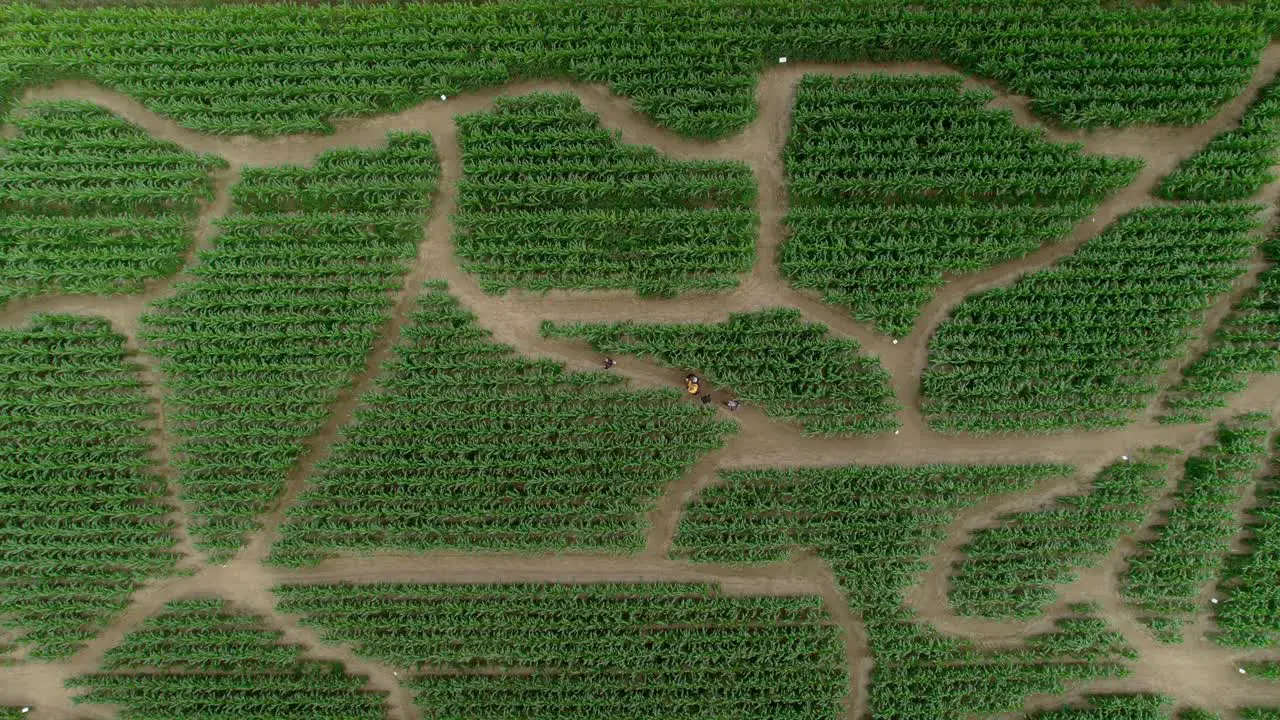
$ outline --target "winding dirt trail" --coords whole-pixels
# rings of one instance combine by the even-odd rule
[[[999,92],[990,105],[1008,110],[1019,125],[1042,128],[1049,141],[1081,143],[1085,152],[1139,156],[1146,165],[1133,184],[1108,199],[1066,239],[986,271],[950,277],[924,309],[912,334],[897,343],[785,281],[776,262],[787,206],[782,155],[796,85],[804,74],[957,72],[949,66],[928,62],[782,65],[763,73],[757,92],[759,118],[740,134],[714,143],[691,140],[654,126],[625,100],[596,85],[546,81],[514,83],[381,116],[337,121],[331,136],[301,135],[266,139],[207,135],[186,129],[122,94],[88,81],[66,80],[25,92],[24,100],[83,99],[107,108],[162,140],[227,159],[230,168],[215,175],[215,198],[202,211],[184,272],[148,284],[140,294],[107,298],[51,295],[14,301],[0,309],[0,326],[22,325],[32,312],[72,312],[105,316],[126,338],[156,415],[154,460],[172,489],[175,477],[157,366],[138,350],[138,318],[151,303],[170,295],[216,238],[216,220],[231,210],[230,190],[244,168],[309,163],[327,149],[381,146],[389,130],[429,132],[437,144],[443,171],[417,259],[393,300],[392,311],[361,373],[337,399],[322,430],[309,440],[282,496],[243,551],[224,566],[210,567],[186,534],[186,507],[172,494],[180,548],[190,573],[148,583],[135,592],[129,609],[71,660],[60,663],[24,663],[0,668],[0,704],[34,705],[31,718],[108,718],[110,708],[74,705],[65,679],[95,670],[105,652],[171,599],[214,594],[269,618],[313,657],[340,661],[350,672],[367,675],[369,688],[387,693],[391,718],[418,718],[418,712],[391,668],[361,658],[280,614],[271,587],[284,582],[709,582],[735,595],[819,595],[842,631],[851,681],[845,716],[851,720],[865,715],[872,662],[861,621],[851,614],[827,564],[807,553],[762,568],[693,564],[667,558],[682,509],[725,468],[890,463],[1062,462],[1077,466],[1076,474],[1018,495],[1000,496],[962,513],[908,601],[922,618],[949,632],[983,643],[1007,643],[1048,626],[1060,607],[1034,623],[979,623],[953,615],[946,600],[948,569],[971,532],[1006,512],[1042,505],[1085,486],[1094,472],[1120,455],[1158,444],[1191,449],[1203,443],[1212,425],[1162,426],[1150,412],[1125,429],[1037,436],[959,436],[928,430],[919,409],[919,377],[927,361],[927,340],[958,303],[971,293],[1005,285],[1065,257],[1124,213],[1147,203],[1161,177],[1220,131],[1234,127],[1259,88],[1280,72],[1280,43],[1268,46],[1246,90],[1205,124],[1186,129],[1144,128],[1085,133],[1045,127],[1029,112],[1027,98]],[[652,511],[646,549],[635,556],[424,553],[333,558],[313,568],[290,570],[263,565],[287,509],[304,490],[365,392],[376,386],[376,374],[407,322],[424,280],[442,279],[493,335],[526,355],[551,357],[574,369],[594,369],[599,358],[584,343],[541,338],[540,321],[719,321],[733,312],[791,306],[877,356],[893,376],[904,427],[895,435],[860,439],[806,439],[794,425],[774,422],[752,407],[733,415],[741,429],[671,485]],[[453,115],[489,109],[496,97],[537,91],[572,92],[627,144],[647,144],[676,159],[733,159],[748,165],[759,184],[757,262],[733,292],[651,300],[620,292],[487,295],[458,265],[450,242],[461,161]],[[1062,604],[1085,599],[1102,603],[1104,615],[1143,651],[1131,678],[1094,683],[1072,691],[1067,700],[1093,690],[1156,690],[1212,708],[1269,698],[1280,693],[1239,678],[1215,645],[1194,644],[1214,662],[1188,661],[1197,656],[1146,645],[1114,587],[1125,554],[1119,552],[1062,590]],[[1243,411],[1280,409],[1280,377],[1264,377],[1214,415],[1215,421]],[[639,386],[671,386],[681,372],[628,358],[616,370]],[[1258,263],[1207,315],[1203,338],[1219,323],[1232,299],[1252,284]],[[1270,222],[1279,183],[1263,191]],[[1032,698],[1032,707],[1062,704],[1063,696]],[[967,78],[968,87],[995,87],[990,83]]]

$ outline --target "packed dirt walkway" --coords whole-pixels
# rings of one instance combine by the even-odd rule
[[[1086,152],[1139,156],[1146,164],[1135,182],[1104,202],[1065,239],[990,270],[952,277],[924,309],[913,332],[898,343],[786,282],[774,260],[783,237],[787,198],[782,157],[796,84],[805,73],[955,72],[937,63],[787,64],[764,73],[757,92],[759,118],[741,134],[715,143],[690,140],[653,126],[626,102],[599,86],[560,82],[522,82],[375,117],[338,121],[333,135],[270,138],[211,136],[187,130],[120,93],[87,81],[67,80],[27,91],[24,100],[77,99],[99,104],[161,139],[227,159],[230,168],[215,177],[215,199],[203,210],[184,272],[146,285],[143,293],[120,297],[45,296],[13,301],[0,308],[0,327],[19,326],[34,312],[72,312],[103,316],[126,337],[156,414],[154,461],[168,483],[187,575],[157,580],[136,591],[130,608],[74,658],[62,663],[22,663],[0,667],[0,705],[33,705],[32,718],[112,718],[110,708],[74,705],[64,680],[96,669],[105,652],[170,599],[215,593],[270,619],[313,657],[335,660],[369,678],[369,688],[387,692],[391,718],[420,717],[393,670],[326,643],[277,610],[270,588],[278,583],[331,582],[695,581],[719,583],[728,594],[819,594],[842,631],[851,675],[846,717],[863,717],[872,662],[861,623],[850,611],[830,570],[822,560],[802,551],[789,562],[751,568],[686,563],[667,558],[682,509],[726,467],[1015,462],[1060,462],[1077,466],[1076,475],[1015,496],[1001,496],[960,515],[908,602],[927,623],[982,644],[1004,645],[1048,627],[1069,601],[1099,601],[1105,618],[1142,651],[1130,678],[1078,686],[1069,697],[1093,690],[1164,692],[1186,702],[1220,710],[1259,701],[1280,703],[1280,691],[1235,675],[1235,657],[1201,638],[1175,650],[1155,643],[1118,599],[1115,585],[1127,553],[1124,545],[1101,565],[1062,590],[1062,601],[1034,623],[975,621],[955,616],[946,599],[950,565],[973,530],[997,522],[1001,513],[1040,506],[1085,487],[1095,472],[1121,455],[1160,444],[1192,451],[1208,441],[1213,425],[1160,425],[1149,412],[1125,429],[1036,436],[974,436],[941,434],[928,429],[920,412],[919,379],[927,360],[927,340],[955,306],[971,293],[1006,285],[1071,253],[1121,215],[1137,207],[1158,202],[1151,193],[1163,176],[1219,132],[1233,127],[1258,90],[1280,71],[1280,45],[1269,45],[1247,89],[1205,124],[1189,128],[1141,128],[1085,133],[1043,127],[1048,140],[1081,143]],[[288,570],[263,565],[287,509],[312,478],[407,323],[423,281],[440,278],[499,340],[530,356],[554,358],[577,370],[595,368],[599,358],[583,344],[541,338],[540,321],[719,321],[734,312],[789,305],[878,357],[893,377],[903,428],[893,435],[859,439],[810,438],[750,407],[735,415],[741,429],[669,488],[652,513],[646,549],[635,556],[430,553],[330,559],[310,569]],[[307,164],[326,149],[380,146],[392,130],[431,133],[440,152],[442,176],[418,254],[364,370],[336,401],[323,428],[309,440],[279,502],[243,551],[226,565],[210,566],[188,537],[185,508],[178,498],[158,364],[138,346],[138,317],[151,302],[170,296],[216,237],[215,221],[231,211],[230,190],[245,167]],[[496,97],[535,91],[573,92],[628,144],[647,144],[676,159],[733,159],[749,165],[759,186],[760,227],[755,268],[733,292],[648,300],[620,292],[485,295],[454,259],[450,240],[461,161],[453,115],[489,109]],[[1259,378],[1214,420],[1247,411],[1280,412],[1280,377]],[[682,372],[627,358],[615,369],[640,386],[671,386]],[[1220,322],[1234,297],[1249,288],[1261,261],[1208,313],[1199,344]],[[1022,126],[1042,127],[1029,111],[1027,98],[1001,93],[992,105],[1008,109]],[[1277,188],[1262,195],[1269,230]],[[1032,698],[1034,707],[1060,704],[1064,697]]]

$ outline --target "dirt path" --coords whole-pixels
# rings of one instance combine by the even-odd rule
[[[157,417],[155,460],[172,487],[172,439],[166,429],[155,363],[137,352],[137,318],[150,303],[170,295],[217,233],[213,222],[230,211],[230,189],[245,167],[310,163],[326,149],[380,146],[391,130],[430,132],[439,150],[443,171],[419,253],[362,373],[341,393],[321,431],[309,441],[282,497],[244,551],[223,567],[209,567],[189,544],[180,501],[172,499],[180,526],[180,546],[195,574],[156,581],[138,589],[128,610],[71,661],[0,666],[0,704],[32,704],[32,718],[111,717],[106,707],[73,707],[64,679],[95,669],[105,652],[170,599],[214,593],[270,618],[313,657],[338,660],[351,672],[368,675],[370,688],[388,692],[391,717],[419,716],[391,669],[319,640],[316,634],[279,613],[269,587],[282,582],[711,582],[734,594],[819,594],[842,631],[851,678],[846,717],[864,714],[871,663],[864,629],[850,612],[826,563],[807,554],[760,568],[685,563],[666,558],[683,508],[725,468],[887,463],[1064,462],[1077,466],[1077,474],[1021,495],[1001,496],[959,515],[925,579],[909,596],[910,604],[945,631],[992,643],[1013,641],[1049,622],[974,624],[953,615],[946,601],[948,568],[971,531],[1002,513],[1037,506],[1084,486],[1093,473],[1120,455],[1155,445],[1197,447],[1212,426],[1160,426],[1149,414],[1126,429],[1038,436],[961,436],[932,432],[919,413],[919,380],[931,334],[961,300],[975,291],[1001,286],[1068,255],[1117,217],[1145,203],[1162,176],[1214,135],[1233,126],[1256,92],[1280,70],[1280,44],[1269,45],[1247,89],[1207,123],[1186,129],[1145,128],[1085,133],[1045,127],[1029,112],[1027,98],[1001,93],[990,105],[1009,110],[1019,125],[1043,128],[1049,141],[1082,143],[1085,152],[1141,156],[1146,164],[1137,181],[1107,200],[1065,240],[983,272],[951,277],[924,309],[912,335],[896,343],[810,293],[793,290],[781,275],[775,258],[784,236],[786,197],[782,155],[796,83],[806,73],[955,72],[938,63],[788,64],[764,72],[757,91],[760,118],[738,135],[715,143],[691,140],[654,126],[628,102],[595,85],[561,82],[521,82],[443,101],[426,102],[397,114],[337,121],[333,135],[270,138],[209,136],[183,128],[127,96],[87,81],[64,81],[28,91],[23,99],[78,99],[102,105],[159,138],[225,158],[231,167],[217,174],[215,199],[202,211],[186,271],[148,284],[141,294],[115,297],[47,296],[10,302],[0,310],[0,326],[20,325],[36,310],[102,315],[127,337]],[[574,369],[593,369],[599,358],[584,343],[544,339],[537,332],[540,321],[719,321],[732,312],[792,306],[878,356],[893,376],[904,425],[896,435],[859,439],[806,439],[795,425],[771,421],[754,407],[734,415],[741,429],[669,487],[651,514],[646,550],[634,556],[421,553],[334,558],[300,571],[262,565],[287,509],[306,486],[394,345],[409,316],[423,281],[441,278],[496,339],[528,355],[551,357]],[[759,183],[757,262],[735,291],[721,294],[688,294],[676,299],[641,299],[626,292],[486,295],[458,266],[450,242],[461,159],[452,115],[489,109],[496,97],[536,91],[573,92],[628,144],[648,144],[677,159],[730,159],[746,163]],[[1126,690],[1161,689],[1187,701],[1199,701],[1216,687],[1215,707],[1267,697],[1274,691],[1246,682],[1221,662],[1221,648],[1195,645],[1215,662],[1188,662],[1194,656],[1146,646],[1132,678],[1088,685]],[[1115,592],[1118,556],[1063,590],[1063,602],[1082,597],[1103,603],[1106,616],[1128,636],[1141,637]],[[1280,377],[1260,378],[1214,419],[1249,410],[1275,411],[1280,404]],[[628,358],[615,370],[644,386],[673,385],[681,372]],[[1206,334],[1219,320],[1227,299],[1207,315]],[[1065,702],[1057,697],[1034,699],[1033,705]],[[1276,201],[1279,185],[1268,189],[1263,200]],[[1232,296],[1249,286],[1251,275],[1236,285]],[[994,87],[968,78],[968,87]]]

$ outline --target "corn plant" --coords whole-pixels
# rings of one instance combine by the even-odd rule
[[[962,90],[960,75],[847,77],[809,76],[804,77],[797,91],[789,138],[784,153],[791,207],[786,219],[791,233],[780,254],[781,269],[795,287],[820,291],[826,301],[849,308],[854,316],[896,337],[908,334],[920,309],[943,283],[945,274],[979,270],[1027,253],[1062,236],[1110,192],[1130,183],[1141,165],[1139,160],[1083,155],[1079,146],[1046,143],[1043,133],[1018,127],[1009,112],[985,109],[993,93]]]
[[[1278,20],[1267,3],[1179,4],[1169,7],[1080,3],[1052,7],[1014,0],[967,3],[842,0],[831,2],[780,0],[668,0],[620,5],[612,0],[585,0],[571,6],[523,0],[506,3],[441,3],[304,7],[291,14],[274,7],[205,7],[46,9],[20,3],[0,6],[0,105],[23,87],[59,75],[88,75],[197,130],[220,133],[271,135],[330,131],[329,119],[398,110],[416,103],[527,78],[564,77],[606,85],[662,125],[698,138],[736,134],[756,117],[755,90],[761,68],[783,56],[796,61],[939,60],[998,82],[1016,93],[1032,97],[1033,110],[1070,127],[1201,123],[1243,89]],[[224,43],[226,37],[252,38],[243,44]]]
[[[15,630],[16,644],[27,646],[35,658],[67,657],[128,604],[131,592],[147,578],[171,572],[175,561],[172,522],[165,518],[164,482],[151,474],[144,421],[148,418],[138,378],[124,356],[124,339],[100,319],[62,315],[34,317],[28,328],[0,330],[0,472],[0,627]]]
[[[935,429],[962,431],[1042,431],[1123,426],[1150,401],[1167,362],[1177,356],[1216,295],[1229,289],[1231,281],[1242,273],[1254,241],[1248,233],[1256,227],[1256,207],[1245,205],[1187,205],[1140,209],[1124,217],[1055,266],[1024,276],[1011,287],[992,290],[966,299],[938,329],[929,344],[929,362],[922,379],[923,407]]]
[[[385,716],[384,694],[366,690],[367,677],[347,675],[340,665],[303,659],[301,646],[281,644],[281,633],[266,626],[261,618],[237,613],[219,598],[172,602],[105,654],[102,672],[70,679],[69,687],[90,689],[88,693],[74,697],[76,703],[101,703],[119,706],[124,720],[164,717],[176,720],[203,718],[308,719],[379,720]]]
[[[760,405],[769,416],[802,422],[807,435],[873,434],[895,428],[899,424],[893,416],[898,409],[890,383],[891,378],[876,359],[859,353],[856,341],[827,338],[824,325],[803,322],[798,310],[778,309],[757,312],[731,314],[727,322],[711,325],[649,325],[636,323],[556,325],[544,322],[541,334],[550,337],[582,337],[603,354],[627,354],[657,358],[661,363],[695,372],[717,386],[725,386],[749,403]]]
[[[703,454],[718,447],[737,424],[713,419],[713,412],[681,401],[676,390],[629,390],[617,387],[622,378],[606,373],[570,373],[553,361],[523,359],[493,339],[439,282],[425,287],[412,322],[378,379],[379,390],[366,394],[322,472],[288,513],[281,540],[273,548],[272,561],[289,565],[308,563],[342,551],[443,548],[475,550],[638,550],[644,541],[645,516],[664,489]]]
[[[384,150],[326,152],[309,168],[247,169],[232,192],[238,212],[218,222],[221,232],[187,283],[143,317],[143,339],[162,362],[170,409],[168,418],[181,441],[176,449],[182,495],[193,510],[196,543],[218,561],[234,551],[283,486],[287,472],[302,449],[302,439],[318,430],[336,394],[363,366],[409,260],[413,259],[439,168],[434,146],[426,135],[392,133]]]
[[[755,182],[746,165],[724,162],[680,162],[661,156],[653,148],[622,145],[616,133],[600,128],[597,116],[584,110],[576,96],[536,94],[518,98],[500,98],[492,111],[458,117],[464,175],[458,186],[458,213],[455,217],[455,241],[464,269],[477,274],[486,290],[573,288],[583,289],[632,288],[643,294],[671,295],[680,290],[712,290],[737,286],[737,275],[750,269],[754,258],[754,237],[758,219],[754,210]]]
[[[224,163],[216,157],[189,153],[170,143],[152,140],[136,127],[92,104],[77,102],[32,103],[18,108],[13,119],[17,134],[0,142],[0,277],[0,301],[48,292],[107,294],[139,291],[146,280],[172,274],[181,266],[182,254],[191,242],[194,218],[200,202],[213,197],[209,172]]]
[[[682,515],[672,555],[697,562],[758,563],[781,561],[798,548],[813,550],[829,564],[851,607],[863,620],[874,660],[869,715],[917,720],[950,720],[1017,710],[1028,694],[1065,692],[1067,682],[1126,674],[1119,660],[1132,654],[1120,635],[1082,607],[1059,621],[1053,631],[1030,638],[1023,648],[986,651],[915,620],[902,599],[918,573],[928,568],[923,559],[940,543],[956,513],[993,494],[1025,489],[1039,481],[1072,472],[1069,467],[1051,465],[941,466],[862,466],[781,470],[745,470],[722,472],[723,483],[704,490]]]
[[[951,577],[950,603],[958,614],[998,618],[1030,618],[1038,616],[1057,598],[1054,586],[1074,581],[1076,568],[1093,566],[1112,550],[1122,536],[1133,531],[1145,518],[1154,494],[1164,486],[1163,464],[1153,460],[1123,460],[1107,467],[1096,477],[1090,493],[1059,498],[1052,508],[1015,514],[1001,518],[997,526],[978,530],[963,550],[965,556]]]
[[[816,597],[728,597],[712,586],[685,584],[505,585],[286,585],[275,588],[282,612],[297,614],[328,641],[350,645],[359,654],[397,667],[425,716],[481,720],[552,717],[568,720],[651,717],[660,705],[663,719],[749,717],[815,720],[837,716],[849,684],[838,632]]]
[[[1143,619],[1162,641],[1177,642],[1181,640],[1180,628],[1199,607],[1202,590],[1221,576],[1237,522],[1232,508],[1261,466],[1267,448],[1265,418],[1244,416],[1219,428],[1216,443],[1187,462],[1171,508],[1165,512],[1162,522],[1154,529],[1156,538],[1144,543],[1138,553],[1130,558],[1122,592],[1125,599],[1143,612]],[[1241,620],[1247,614],[1250,603],[1242,598],[1233,610]],[[1234,628],[1246,635],[1248,619]],[[1230,639],[1232,624],[1229,620],[1224,626]]]

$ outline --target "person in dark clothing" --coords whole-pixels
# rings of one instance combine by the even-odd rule
[[[706,394],[701,396],[701,400],[704,405],[710,403],[712,398],[710,394]]]
[[[613,358],[605,357],[602,364],[604,370],[609,370],[618,364]]]

